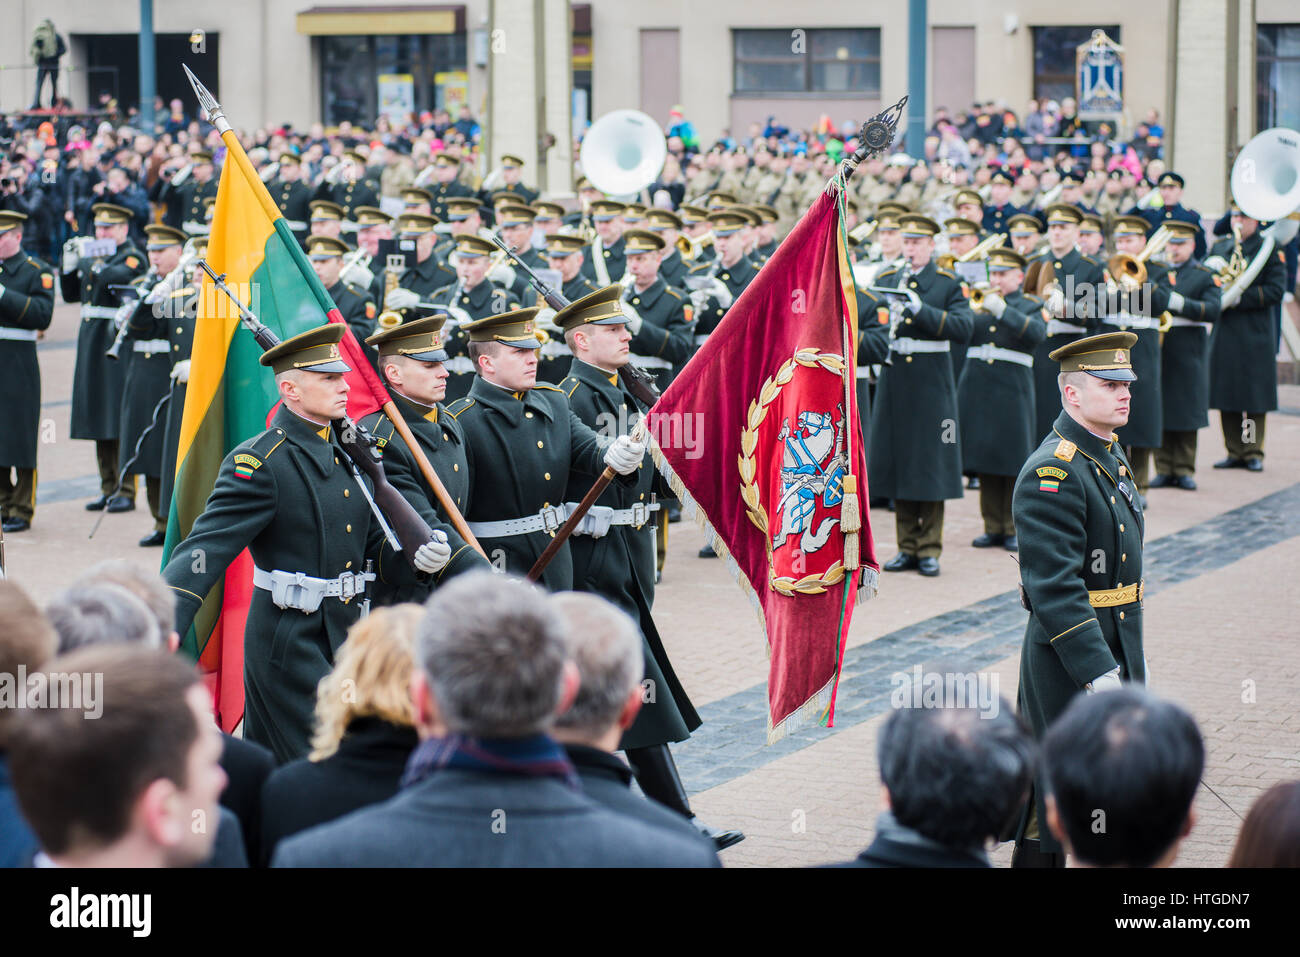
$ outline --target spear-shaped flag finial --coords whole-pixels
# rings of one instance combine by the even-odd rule
[[[225,117],[220,105],[212,94],[199,80],[186,64],[181,65],[194,90],[200,106],[208,115],[209,120],[217,129],[219,133],[223,134],[231,128]]]

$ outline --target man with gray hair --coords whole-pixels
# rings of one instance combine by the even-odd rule
[[[876,868],[895,867],[989,867],[986,846],[1009,828],[1029,792],[1036,756],[1036,746],[1006,700],[1000,699],[992,717],[977,707],[907,707],[894,710],[881,729],[876,746],[886,808],[877,818],[875,840],[849,866]]]
[[[156,621],[143,601],[119,585],[106,583],[72,587],[59,595],[46,607],[46,616],[59,636],[58,653],[65,654],[86,645],[113,643],[138,643],[150,648],[163,648],[163,640]]]
[[[427,602],[427,613],[418,633],[412,691],[416,727],[422,741],[409,759],[401,790],[393,799],[289,838],[278,846],[272,864],[281,867],[417,867],[718,866],[717,855],[699,840],[645,824],[609,810],[582,793],[575,768],[549,733],[557,715],[569,708],[578,690],[578,674],[565,646],[563,620],[541,591],[522,581],[473,572],[442,585]]]
[[[631,617],[607,601],[592,594],[571,592],[554,595],[550,601],[565,623],[564,637],[570,659],[578,670],[579,687],[571,707],[557,718],[552,735],[560,742],[578,774],[585,793],[600,804],[654,826],[666,828],[713,846],[713,839],[683,817],[658,802],[635,794],[630,788],[635,772],[614,754],[626,729],[635,721],[643,703],[642,677],[644,669],[640,632]]]

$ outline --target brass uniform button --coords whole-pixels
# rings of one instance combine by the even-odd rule
[[[533,413],[529,411],[525,411],[525,417],[530,419],[534,417]]]
[[[351,533],[352,531],[352,525],[347,523],[346,528],[346,532]]]
[[[1122,562],[1127,560],[1126,559],[1126,553],[1122,553],[1121,560]]]
[[[544,479],[549,481],[551,479],[551,475],[549,472],[545,472],[543,478],[544,476]]]
[[[537,446],[540,450],[544,447],[544,443],[540,440],[537,442]]]
[[[343,493],[343,494],[345,498],[350,497],[350,490],[344,488]]]
[[[913,361],[913,356],[909,355],[905,357],[905,361],[909,363]]]
[[[1119,525],[1119,529],[1122,533],[1123,532],[1125,531],[1125,527],[1122,523]]]
[[[1111,496],[1110,499],[1111,504],[1115,504],[1116,500],[1114,496]]]
[[[349,561],[345,564],[345,569],[350,568],[351,568],[353,562]]]
[[[1125,614],[1122,610],[1119,614],[1119,617],[1122,621],[1125,617]]]
[[[459,467],[458,463],[453,463],[453,469],[454,473],[459,471]]]

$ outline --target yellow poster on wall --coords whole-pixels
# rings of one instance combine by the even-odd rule
[[[448,71],[435,73],[435,77],[438,93],[438,106],[446,110],[453,118],[457,116],[461,107],[467,105],[468,91],[468,74],[464,71]]]

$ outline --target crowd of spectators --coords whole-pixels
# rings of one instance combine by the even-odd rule
[[[177,648],[171,595],[158,576],[121,561],[92,567],[42,611],[13,583],[0,581],[0,676],[27,679],[40,672],[50,693],[77,677],[86,683],[84,700],[45,698],[45,705],[0,709],[0,867],[194,866],[719,866],[716,851],[684,818],[642,796],[615,748],[640,707],[641,649],[635,623],[595,595],[544,592],[518,580],[483,574],[458,577],[425,604],[385,608],[354,626],[318,692],[317,728],[310,756],[280,767],[261,748],[216,730],[208,688]],[[1196,823],[1195,800],[1207,762],[1202,733],[1186,710],[1135,685],[1079,697],[1037,745],[1005,699],[992,711],[950,703],[897,707],[878,731],[877,756],[884,804],[870,845],[844,867],[988,867],[990,850],[1013,831],[1035,780],[1046,786],[1046,822],[1077,866],[1148,868],[1172,865]],[[1264,793],[1247,814],[1228,865],[1293,867],[1300,863],[1300,782],[1281,782]]]

